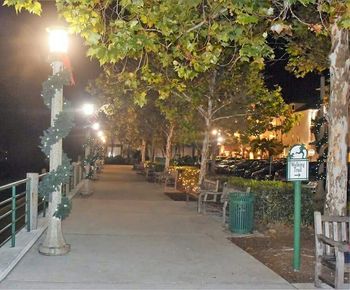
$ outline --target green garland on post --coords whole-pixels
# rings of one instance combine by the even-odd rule
[[[39,146],[44,154],[49,158],[51,147],[61,139],[65,138],[67,136],[74,125],[73,121],[74,117],[69,104],[70,103],[64,102],[63,111],[56,115],[53,126],[44,131],[44,135],[40,137],[41,141],[41,145]],[[45,200],[49,200],[50,194],[61,189],[61,185],[68,183],[72,174],[72,167],[69,159],[63,152],[62,160],[62,164],[47,174],[39,184],[39,194],[44,197]],[[64,85],[70,85],[70,71],[64,70],[49,77],[43,84],[42,94],[41,95],[45,104],[49,108],[51,108],[51,103],[56,91],[62,89]],[[69,214],[71,210],[71,203],[66,196],[62,196],[61,202],[58,206],[54,214],[55,217],[62,219],[66,218]]]

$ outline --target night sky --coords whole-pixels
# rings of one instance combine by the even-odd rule
[[[54,4],[46,2],[43,6],[43,12],[41,17],[24,12],[17,15],[13,8],[0,7],[0,152],[8,151],[8,165],[0,167],[0,183],[5,171],[10,173],[14,178],[24,177],[25,172],[32,171],[36,172],[48,164],[44,162],[44,157],[39,148],[39,137],[44,129],[49,128],[49,111],[44,105],[40,96],[42,82],[46,79],[51,72],[48,60],[48,49],[46,27],[65,23],[58,19]],[[86,50],[81,39],[76,36],[70,36],[70,42],[69,55],[73,66],[76,83],[75,87],[65,87],[64,96],[71,101],[73,106],[77,109],[89,97],[84,90],[89,79],[93,79],[99,75],[100,67],[96,61],[90,61],[85,55]],[[269,84],[277,83],[282,86],[285,99],[289,102],[293,101],[314,103],[319,94],[315,89],[319,84],[319,76],[310,76],[305,79],[297,79],[283,69],[283,63],[276,63],[268,67],[266,75]],[[65,150],[72,159],[76,160],[77,156],[82,153],[83,132],[81,128],[84,122],[82,117],[77,113],[77,125],[70,135],[64,142]]]

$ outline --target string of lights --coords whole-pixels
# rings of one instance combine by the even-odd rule
[[[60,140],[67,136],[74,125],[73,121],[74,117],[71,109],[69,103],[64,102],[63,107],[63,111],[56,115],[52,126],[47,129],[40,138],[41,142],[40,148],[45,155],[49,157],[52,146]],[[56,170],[51,170],[42,180],[39,184],[39,194],[46,200],[48,200],[51,193],[61,190],[61,185],[69,182],[72,174],[72,166],[69,158],[63,152],[62,160],[62,164],[58,166]],[[51,108],[51,103],[57,91],[65,85],[70,85],[70,73],[64,69],[63,71],[51,76],[43,83],[43,87],[41,95],[45,104],[49,108]],[[71,210],[71,203],[66,195],[64,195],[54,214],[55,217],[62,219],[66,218],[69,214]]]

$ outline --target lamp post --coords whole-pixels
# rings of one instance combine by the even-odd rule
[[[62,199],[61,190],[61,185],[58,190],[50,194],[49,198],[48,215],[48,226],[45,238],[39,248],[39,253],[46,255],[62,255],[68,253],[70,250],[70,245],[66,243],[62,232],[61,219],[55,216],[54,215]],[[49,36],[49,43],[50,53],[57,54],[66,53],[68,46],[68,36],[66,31],[62,28],[48,28]],[[49,162],[50,171],[55,170],[62,164],[62,139],[61,139],[51,146]],[[63,85],[62,88],[56,90],[55,94],[51,102],[51,126],[53,126],[55,118],[63,109]],[[59,60],[54,60],[51,65],[53,70],[53,75],[57,74],[63,70],[63,63]]]
[[[84,156],[85,154],[85,165],[84,163],[85,176],[84,185],[81,192],[82,195],[91,195],[93,192],[92,186],[90,178],[90,173],[91,167],[89,159],[91,154],[91,148],[90,144],[91,138],[91,128],[95,129],[93,130],[98,130],[100,126],[97,122],[92,125],[89,124],[87,127],[86,136],[87,143],[85,149]],[[95,108],[94,104],[89,103],[85,103],[82,108],[83,114],[89,118],[90,117],[95,114]]]

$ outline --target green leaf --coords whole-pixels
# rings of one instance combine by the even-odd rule
[[[259,19],[258,17],[252,15],[246,14],[239,14],[237,17],[236,22],[243,25],[250,24],[254,24],[258,23]]]

